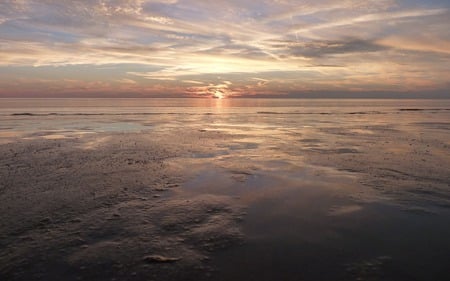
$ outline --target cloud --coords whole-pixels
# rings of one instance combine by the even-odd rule
[[[269,80],[261,78],[251,78],[251,80],[255,80],[257,81],[257,85],[258,87],[262,87],[268,84],[269,82]]]
[[[283,11],[265,18],[265,22],[271,23],[277,21],[291,21],[294,19],[317,14],[332,13],[336,13],[344,11],[348,13],[349,11],[358,12],[376,12],[385,11],[396,6],[395,1],[391,0],[377,0],[359,1],[355,0],[337,1],[329,0],[331,1],[302,1],[293,5],[293,1],[279,1],[287,8]]]
[[[208,95],[215,91],[236,95],[284,92],[346,87],[350,89],[394,89],[412,87],[444,87],[449,75],[450,32],[448,26],[450,4],[439,2],[409,3],[390,0],[355,1],[311,0],[298,1],[278,0],[264,0],[260,1],[240,0],[197,1],[191,0],[23,0],[19,1],[5,0],[0,2],[0,73],[10,73],[12,66],[24,72],[16,75],[32,78],[51,78],[53,74],[48,67],[59,67],[69,75],[79,66],[95,67],[117,65],[133,65],[135,69],[115,70],[114,80],[106,75],[96,77],[100,82],[126,85],[135,91],[150,89],[157,91],[156,85],[164,85],[170,93],[199,92]],[[58,82],[50,79],[45,83],[37,83],[45,89],[45,85]],[[7,85],[7,78],[0,78],[0,87]],[[137,83],[127,83],[131,79]]]
[[[336,55],[354,53],[359,53],[376,52],[384,50],[388,48],[381,45],[375,43],[370,40],[365,40],[354,38],[344,39],[346,40],[336,41],[315,41],[302,43],[298,42],[289,42],[285,45],[288,50],[288,53],[294,56],[307,57],[311,58],[320,57],[328,55]],[[280,46],[280,43],[277,44]]]
[[[138,83],[134,80],[130,79],[123,78],[125,79],[120,79],[116,81],[120,83],[123,84],[136,84]]]
[[[450,55],[450,40],[440,39],[442,38],[430,38],[425,35],[421,34],[413,38],[409,37],[401,36],[391,36],[378,40],[377,43],[381,46],[385,46],[402,50],[416,51],[423,52],[433,52],[443,54]]]
[[[145,17],[145,21],[146,20],[154,22],[161,24],[173,24],[173,20],[169,18],[165,17],[158,16],[160,17],[154,16],[148,16],[150,17]]]
[[[204,82],[193,80],[182,80],[183,83],[195,84],[199,84],[200,85],[204,84]]]
[[[384,25],[390,21],[411,18],[434,16],[447,13],[449,9],[443,8],[439,9],[427,9],[411,10],[390,12],[376,13],[363,14],[355,17],[345,17],[341,19],[333,20],[323,23],[307,25],[306,27],[296,28],[291,32],[298,34],[307,34],[324,29],[329,29],[347,26],[359,25],[364,23],[379,22]]]
[[[190,87],[186,89],[186,93],[191,95],[205,97],[223,98],[231,96],[237,93],[239,93],[231,88],[232,83],[228,81],[223,81],[222,83],[216,84],[211,84],[204,86],[198,86]]]

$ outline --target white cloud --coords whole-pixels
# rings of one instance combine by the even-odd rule
[[[173,20],[169,18],[165,17],[160,17],[162,16],[157,17],[153,16],[148,16],[150,17],[145,17],[145,20],[152,21],[150,22],[155,22],[161,24],[173,24]]]

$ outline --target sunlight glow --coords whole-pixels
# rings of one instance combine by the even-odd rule
[[[216,91],[214,94],[214,97],[220,99],[221,99],[225,98],[224,94],[221,92],[220,91]]]

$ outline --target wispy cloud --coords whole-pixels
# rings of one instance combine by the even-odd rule
[[[424,9],[420,10],[399,11],[395,12],[375,13],[365,14],[355,17],[350,17],[337,20],[318,24],[313,24],[309,26],[305,27],[299,28],[294,29],[293,32],[300,33],[310,33],[316,30],[325,29],[335,28],[337,27],[348,26],[366,23],[382,21],[396,20],[408,18],[423,17],[432,16],[446,13],[449,10],[445,9]]]

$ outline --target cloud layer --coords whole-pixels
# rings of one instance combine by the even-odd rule
[[[450,4],[437,0],[428,2],[383,0],[358,1],[354,0],[334,1],[329,0],[301,1],[269,0],[260,1],[240,0],[195,1],[189,0],[5,0],[0,2],[0,96],[229,96],[289,95],[316,92],[428,92],[449,90],[450,75]]]

